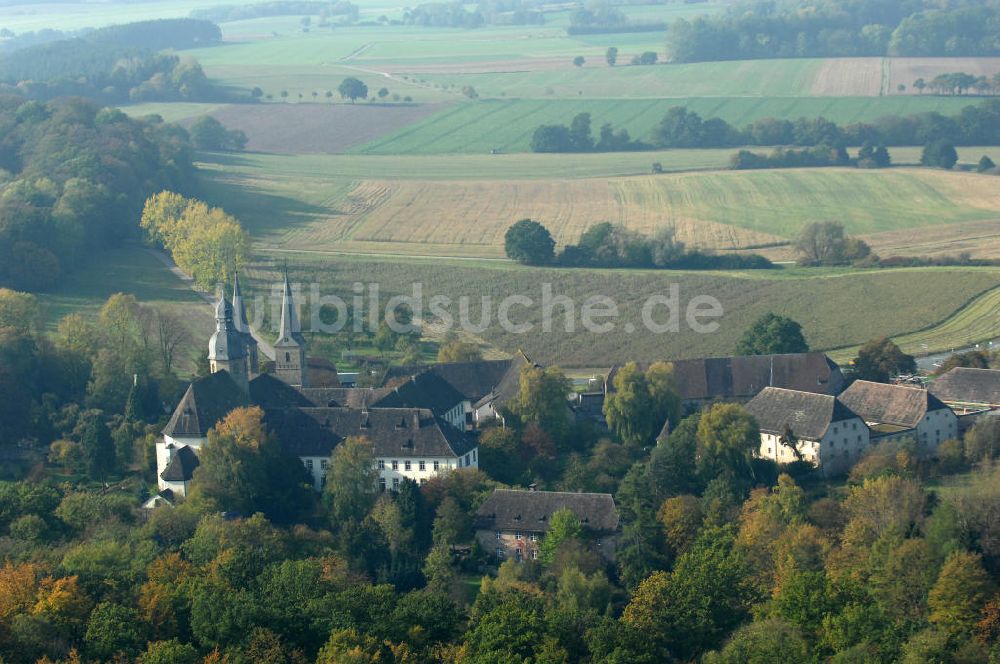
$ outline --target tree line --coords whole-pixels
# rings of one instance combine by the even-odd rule
[[[0,151],[0,167],[9,174],[0,186],[0,285],[23,290],[44,290],[55,286],[93,253],[135,236],[136,220],[147,196],[163,188],[184,191],[194,186],[196,177],[187,132],[156,118],[131,119],[114,108],[102,108],[95,103],[74,97],[43,103],[10,96],[0,98],[0,126],[4,127]]]
[[[962,72],[956,72],[937,75],[927,83],[923,78],[917,78],[911,86],[921,93],[926,89],[942,94],[961,95],[971,90],[975,90],[980,95],[1000,90],[1000,73],[995,74],[992,78],[982,75],[975,75]]]
[[[158,53],[165,48],[182,49],[216,42],[222,38],[218,26],[210,22],[190,19],[163,19],[109,27],[89,32],[85,36],[58,40],[17,50],[0,60],[0,83],[3,91],[42,100],[69,95],[87,96],[110,103],[120,103],[129,101],[174,100],[204,101],[222,98],[222,94],[210,84],[201,67],[193,58]]]
[[[890,146],[923,145],[940,142],[956,145],[1000,145],[1000,100],[990,100],[966,107],[955,116],[945,116],[935,112],[901,116],[886,116],[870,122],[861,122],[843,126],[821,117],[791,119],[761,118],[740,129],[717,117],[706,119],[682,106],[671,107],[651,133],[648,142],[632,139],[626,129],[615,130],[608,122],[601,126],[599,139],[592,138],[590,113],[578,113],[569,125],[542,125],[533,132],[530,147],[535,152],[626,151],[671,148],[714,148],[748,146],[789,146],[842,148],[846,146]]]
[[[767,155],[746,150],[739,150],[730,160],[730,167],[737,170],[842,166],[854,166],[860,168],[885,168],[891,166],[891,156],[884,145],[874,146],[870,143],[866,143],[859,150],[856,158],[851,158],[844,147],[837,148],[823,145],[811,148],[794,149],[778,147]]]
[[[575,267],[686,269],[765,269],[775,267],[769,260],[757,254],[717,254],[687,249],[684,243],[675,239],[673,228],[665,227],[651,237],[608,222],[598,223],[588,228],[576,244],[566,244],[558,255],[555,251],[555,242],[550,233],[543,225],[534,220],[524,219],[513,224],[505,234],[505,252],[508,257],[523,264]]]
[[[275,16],[289,16],[293,15],[329,17],[346,17],[351,21],[357,21],[359,8],[348,0],[273,0],[273,1],[234,5],[216,5],[194,9],[190,13],[191,18],[217,23]]]
[[[1000,54],[1000,47],[994,38],[1000,28],[1000,5],[994,0],[984,2],[960,1],[944,7],[929,1],[892,2],[885,0],[855,0],[847,4],[831,0],[809,3],[808,12],[798,1],[779,5],[739,2],[720,16],[704,16],[691,20],[679,19],[670,23],[667,30],[667,51],[672,62],[685,62],[771,58],[881,56],[990,56]]]

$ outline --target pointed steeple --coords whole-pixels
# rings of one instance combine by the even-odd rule
[[[295,386],[308,386],[308,361],[306,355],[307,343],[301,332],[291,289],[286,270],[284,276],[278,339],[274,342],[275,356],[275,375],[285,383]]]
[[[286,270],[284,276],[279,331],[278,339],[274,346],[288,347],[299,346],[304,347],[306,343],[301,331],[291,288]]]
[[[232,300],[233,312],[233,325],[243,340],[248,363],[248,370],[249,374],[255,374],[259,371],[258,344],[252,333],[247,317],[244,302],[237,273],[234,272],[234,284]]]

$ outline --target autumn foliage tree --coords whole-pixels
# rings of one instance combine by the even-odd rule
[[[250,249],[250,239],[237,220],[219,208],[211,208],[201,201],[186,198],[174,192],[164,191],[149,198],[144,207],[140,223],[150,242],[167,250],[181,269],[190,274],[201,287],[209,288],[231,280],[235,271],[245,265]]]

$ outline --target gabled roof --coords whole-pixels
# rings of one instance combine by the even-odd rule
[[[313,387],[328,388],[333,388],[340,387],[340,383],[337,370],[335,365],[327,359],[319,357],[307,357],[308,384]]]
[[[529,360],[523,352],[519,350],[513,357],[509,366],[496,386],[472,405],[478,408],[488,403],[492,403],[494,407],[502,406],[517,396],[520,388],[520,378],[522,370],[527,366],[536,367],[540,366]]]
[[[894,385],[858,380],[846,389],[840,396],[842,402],[866,421],[909,428],[915,428],[925,416],[929,412],[948,408],[943,402],[923,388],[903,385]]]
[[[784,433],[787,426],[799,439],[820,440],[832,423],[860,417],[833,396],[771,387],[767,387],[746,404],[746,408],[755,418],[761,431],[766,433],[780,435]]]
[[[436,416],[441,416],[463,401],[463,395],[441,376],[432,370],[427,370],[396,386],[383,397],[374,403],[373,407],[377,408],[396,407],[413,407],[430,409]]]
[[[381,388],[305,387],[291,386],[270,374],[261,374],[249,382],[250,396],[253,402],[265,409],[300,407],[340,407],[363,408],[369,406],[388,394],[390,390]]]
[[[164,481],[177,482],[186,482],[192,479],[194,470],[200,465],[199,459],[194,451],[190,446],[184,445],[174,452],[166,467],[160,476]]]
[[[1000,370],[959,367],[952,369],[933,381],[929,387],[929,392],[944,402],[995,406],[1000,405]]]
[[[843,378],[838,366],[823,353],[804,353],[706,358],[672,361],[677,388],[683,400],[739,399],[752,397],[766,387],[770,386],[808,392],[836,395],[843,386]],[[613,391],[613,381],[619,367],[613,367],[607,379],[608,390]],[[643,372],[649,367],[649,363],[638,365]]]
[[[617,531],[619,519],[613,498],[610,494],[512,490],[497,489],[482,505],[477,511],[476,528],[488,530],[519,530],[533,532],[548,532],[552,514],[561,509],[569,509],[579,518],[584,529],[600,533],[609,533]]]
[[[306,408],[266,411],[265,421],[287,451],[296,456],[329,456],[341,441],[351,436],[366,438],[373,442],[375,457],[432,457],[447,458],[463,456],[475,447],[475,439],[437,419],[430,410],[407,408],[383,408],[368,410],[344,408]]]
[[[235,408],[249,405],[248,397],[236,384],[227,371],[218,371],[207,376],[199,378],[191,383],[164,429],[163,433],[174,438],[192,437],[201,438],[207,436],[208,430]]]

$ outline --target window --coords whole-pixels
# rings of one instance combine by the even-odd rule
[[[464,458],[465,460],[465,465],[467,468],[470,464],[470,455],[468,454],[466,454]]]
[[[307,469],[311,472],[312,472],[314,467],[314,463],[312,459],[308,459],[306,460],[305,461],[305,465]]]
[[[424,471],[426,470],[426,466],[425,461],[421,460],[422,461],[419,461],[418,467],[420,471]]]
[[[853,422],[852,424],[852,428],[853,430],[857,430],[857,422]]]
[[[836,434],[838,433],[838,428],[835,424],[833,428],[833,433]]]
[[[404,470],[406,471],[410,471],[411,469],[411,461],[407,459],[404,463]]]
[[[285,354],[285,362],[288,363],[290,362],[290,354],[291,353],[287,352]]]
[[[386,480],[383,478],[379,478],[378,482],[379,484],[380,491],[384,492],[386,489]]]
[[[320,463],[321,463],[321,467],[324,471],[328,469],[329,463],[330,462],[326,459],[322,459]]]
[[[538,541],[538,537],[537,533],[531,533],[528,539],[532,542],[536,542]]]
[[[381,459],[377,461],[377,466],[379,470],[384,470],[385,468],[385,461]]]
[[[392,486],[394,491],[398,491],[400,482],[398,477],[392,479]]]
[[[497,547],[496,552],[496,556],[498,560],[503,560],[504,556],[504,552],[503,548],[499,547]]]
[[[531,559],[533,560],[537,560],[538,556],[538,551],[537,549],[533,549],[532,551],[531,549]]]
[[[473,450],[471,454],[472,454],[472,459],[474,462],[477,461],[477,450]]]
[[[419,485],[422,486],[425,484],[426,484],[427,480],[426,478],[421,478],[419,481]]]
[[[522,553],[520,549],[516,549],[518,550],[515,550],[515,558],[517,562],[521,562],[522,558]]]
[[[392,470],[398,470],[398,462],[397,460],[394,460],[391,462]]]
[[[434,461],[433,464],[433,470],[438,471],[439,469],[439,461]]]
[[[502,535],[501,531],[495,531],[495,536],[497,540],[501,540],[502,539]]]
[[[515,539],[518,540],[522,540],[523,535],[522,534],[520,531],[516,531],[515,534]]]

